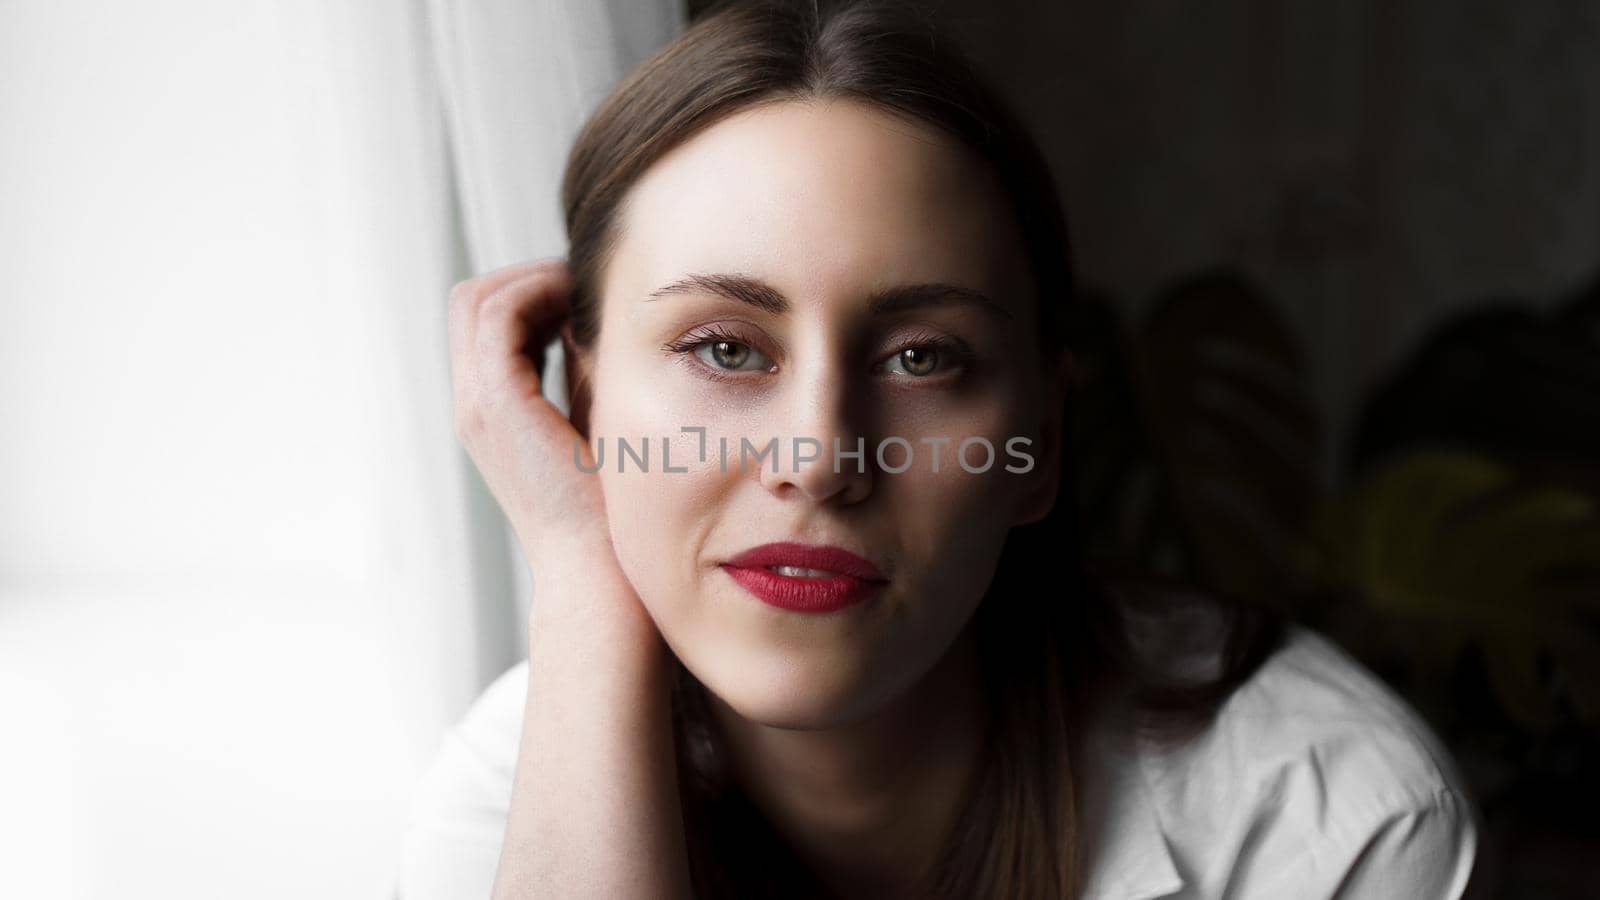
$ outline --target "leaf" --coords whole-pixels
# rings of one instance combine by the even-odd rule
[[[1137,342],[1133,380],[1172,503],[1154,514],[1178,517],[1197,576],[1210,587],[1265,603],[1281,602],[1297,537],[1303,534],[1317,492],[1313,469],[1322,440],[1298,344],[1257,289],[1237,274],[1220,270],[1199,275],[1172,288],[1156,307]]]
[[[1355,591],[1374,611],[1439,629],[1440,641],[1453,645],[1464,639],[1483,648],[1491,684],[1507,712],[1529,727],[1547,729],[1557,721],[1559,695],[1567,698],[1584,721],[1595,721],[1600,702],[1600,645],[1579,612],[1600,608],[1600,505],[1583,492],[1527,482],[1506,466],[1484,456],[1457,451],[1421,450],[1394,456],[1372,470],[1352,492],[1326,506],[1316,518],[1328,576]],[[1542,665],[1554,666],[1557,677],[1546,678]],[[1436,652],[1430,665],[1444,664]]]

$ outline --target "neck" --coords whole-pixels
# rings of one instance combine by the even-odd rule
[[[769,727],[746,720],[712,694],[711,707],[740,785],[758,808],[838,897],[903,897],[932,868],[958,819],[982,760],[986,714],[975,643],[969,626],[941,659],[917,684],[868,718],[841,728],[802,731]]]

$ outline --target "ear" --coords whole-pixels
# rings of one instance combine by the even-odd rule
[[[589,352],[579,347],[572,337],[570,318],[560,325],[564,364],[563,370],[567,389],[568,417],[578,432],[587,439],[589,435],[589,418],[592,402],[592,384],[591,380],[592,358]]]
[[[1063,348],[1058,362],[1047,377],[1044,415],[1040,427],[1040,445],[1034,454],[1036,468],[1025,476],[1032,482],[1021,496],[1013,525],[1033,524],[1045,518],[1054,507],[1062,476],[1062,450],[1066,437],[1065,403],[1073,385],[1075,361],[1070,352]]]

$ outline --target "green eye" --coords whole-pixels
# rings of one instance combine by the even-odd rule
[[[770,367],[764,356],[747,345],[741,342],[726,340],[703,341],[694,351],[710,365],[718,369],[737,370],[745,369],[752,360],[759,361],[753,366],[747,367],[753,370],[762,370]]]
[[[936,370],[939,359],[939,351],[930,347],[913,347],[900,351],[895,358],[901,363],[903,371],[916,376],[924,376]]]
[[[979,358],[965,341],[933,333],[923,333],[911,337],[901,350],[879,363],[877,369],[914,380],[938,381],[968,373]]]

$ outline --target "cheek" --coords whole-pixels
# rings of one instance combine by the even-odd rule
[[[1039,439],[1026,423],[1028,418],[1013,397],[999,391],[989,397],[951,405],[896,427],[892,432],[905,437],[912,447],[911,465],[904,474],[885,474],[886,483],[897,484],[903,502],[933,510],[959,510],[994,514],[992,518],[1005,519],[1001,507],[1026,488],[1027,474],[1006,470],[1017,469],[1038,466]],[[904,465],[906,448],[897,446],[884,453],[889,465]],[[933,472],[936,453],[939,472]]]
[[[606,378],[597,385],[591,417],[591,439],[604,438],[607,458],[602,470],[608,514],[625,516],[625,521],[612,521],[613,533],[626,541],[628,548],[666,545],[669,539],[686,542],[702,531],[701,525],[716,510],[731,474],[719,470],[719,436],[733,434],[731,455],[736,459],[738,436],[749,413],[706,382],[697,382],[678,365],[649,350],[611,351],[603,341],[598,363]],[[620,347],[647,347],[652,343],[617,325],[617,342]],[[618,437],[626,440],[634,453],[621,459],[625,472],[618,472]],[[648,439],[648,472],[642,472],[641,460]]]
[[[594,443],[604,442],[604,461],[600,473],[608,523],[618,561],[652,616],[663,624],[674,619],[696,593],[708,532],[725,500],[728,476],[718,472],[714,427],[706,450],[709,462],[700,462],[701,437],[679,429],[704,425],[692,412],[686,414],[676,396],[667,396],[660,390],[611,382],[614,389],[596,409]],[[632,452],[621,451],[625,442]]]
[[[617,447],[607,434],[606,469],[600,474],[609,527],[616,557],[643,600],[652,608],[671,601],[694,574],[706,510],[715,502],[710,490],[694,469],[684,473],[664,471],[661,450],[662,433],[624,437],[643,460],[642,437],[649,436],[648,472],[643,470],[632,454],[623,458],[624,472],[617,472]],[[674,441],[671,465],[676,469],[680,441]]]
[[[911,472],[885,476],[881,487],[884,502],[896,511],[897,526],[908,553],[918,557],[927,588],[942,591],[949,589],[965,594],[980,593],[987,579],[983,565],[995,557],[1011,525],[1010,481],[1021,476],[1004,472],[1003,444],[997,444],[995,461],[987,472],[967,472],[954,460],[955,443],[941,454],[939,474],[924,470],[913,476]],[[980,467],[987,454],[980,445],[970,448],[967,459],[974,468]]]
[[[924,427],[907,436],[914,448],[913,465],[902,474],[883,474],[878,487],[887,506],[893,509],[907,552],[920,557],[928,590],[952,596],[980,597],[1013,521],[1018,502],[1031,481],[1027,474],[1007,470],[1027,467],[1029,455],[1037,472],[1037,437],[1021,429],[1024,418],[1013,404],[998,403],[976,406],[927,422]],[[951,438],[938,447],[939,472],[933,472],[933,447],[921,441],[924,436]],[[1017,444],[1008,452],[1007,441],[1018,436],[1033,438],[1033,444]],[[964,454],[960,444],[970,437],[983,439],[970,441]]]

